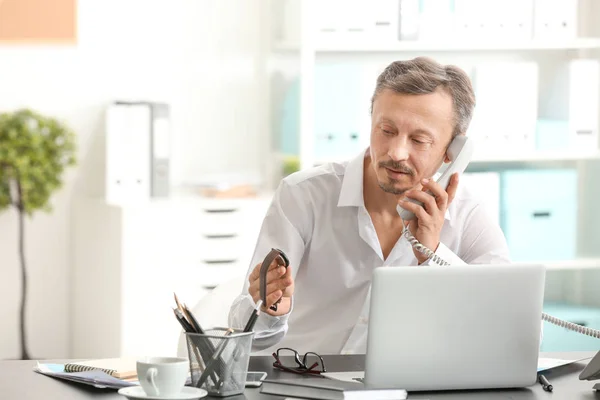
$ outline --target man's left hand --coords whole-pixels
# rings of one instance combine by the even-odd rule
[[[406,192],[404,197],[423,202],[422,206],[406,200],[407,199],[400,199],[398,204],[403,208],[414,213],[416,217],[409,222],[409,229],[413,236],[423,245],[435,252],[439,246],[441,230],[444,224],[446,211],[455,196],[459,179],[457,172],[451,178],[448,186],[445,191],[438,183],[431,179],[424,179],[422,182],[422,189],[413,189]],[[426,256],[413,248],[413,251],[420,265],[427,260]],[[433,195],[425,192],[430,191]]]

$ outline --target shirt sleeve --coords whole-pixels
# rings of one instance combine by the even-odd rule
[[[229,326],[242,330],[256,305],[248,292],[249,283],[248,277],[257,264],[261,263],[265,257],[272,248],[281,249],[288,257],[293,278],[295,279],[311,232],[312,213],[308,201],[302,198],[302,194],[296,186],[291,186],[284,179],[275,193],[271,204],[263,221],[251,263],[247,272],[246,278],[242,292],[234,301],[229,312]],[[266,313],[261,313],[254,327],[255,333],[252,350],[258,351],[275,345],[283,339],[288,329],[288,320],[293,308],[293,299],[292,297],[290,312],[282,316],[272,316]]]
[[[462,236],[457,254],[441,242],[435,252],[438,257],[452,265],[479,264],[498,264],[510,262],[509,252],[505,237],[498,224],[494,222],[481,206],[477,205],[472,211],[468,217],[462,229]],[[430,258],[423,264],[428,265],[436,265],[436,262]]]

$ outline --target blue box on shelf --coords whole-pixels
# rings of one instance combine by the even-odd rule
[[[547,169],[543,170],[512,170],[503,172],[501,178],[501,226],[506,237],[511,257],[515,261],[546,261],[567,260],[576,258],[577,228],[577,171],[573,169]]]
[[[536,132],[536,150],[550,150],[565,149],[569,144],[569,122],[565,120],[540,119],[537,121]]]
[[[361,83],[364,79],[364,72],[359,65],[348,63],[334,63],[332,64],[318,64],[315,69],[315,87],[314,156],[316,160],[333,160],[348,159],[355,156],[360,150],[364,141],[362,135],[368,134],[369,106],[368,97],[363,95]]]
[[[568,330],[544,321],[543,330],[543,339],[540,351],[549,352],[580,351],[598,351],[600,348],[600,341],[599,339]],[[544,312],[560,319],[595,329],[600,329],[600,308],[562,303],[551,303],[549,302],[544,304]]]
[[[279,121],[280,125],[280,134],[278,148],[281,153],[289,155],[300,155],[300,83],[298,79],[294,79],[287,87],[280,108],[281,116]]]

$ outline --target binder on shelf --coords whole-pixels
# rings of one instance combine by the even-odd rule
[[[391,42],[397,39],[399,19],[399,0],[374,0],[368,3],[360,0],[322,0],[319,4],[319,11],[316,16],[315,25],[317,40],[321,42],[338,43],[350,43],[354,40],[365,41],[380,40]]]
[[[556,65],[552,68],[548,67],[546,72],[555,78],[543,87],[543,91],[540,95],[541,106],[546,118],[557,122],[561,125],[547,126],[541,128],[551,128],[550,135],[546,134],[546,138],[551,139],[552,130],[562,129],[555,134],[559,140],[563,150],[569,150],[581,154],[592,154],[598,152],[599,140],[599,128],[598,124],[600,104],[600,62],[595,59],[581,59],[570,60]]]
[[[163,103],[150,103],[152,124],[151,127],[151,183],[151,197],[168,197],[170,185],[170,140],[171,136],[170,127],[170,110],[168,105]]]
[[[494,37],[500,40],[531,40],[533,36],[533,19],[534,5],[532,0],[505,0],[501,2],[500,1],[494,2],[494,8],[489,10],[492,14],[493,28]]]
[[[401,41],[420,40],[419,34],[420,20],[420,4],[419,0],[400,0],[399,30],[398,34]]]
[[[473,81],[477,102],[469,132],[476,140],[478,150],[483,156],[514,153],[516,149],[520,152],[532,152],[535,148],[538,107],[538,65],[534,62],[486,62],[477,64],[474,69],[474,77]],[[519,88],[516,96],[514,88]]]
[[[597,60],[585,59],[572,60],[569,64],[569,93],[568,97],[569,101],[569,126],[570,146],[575,149],[588,150],[598,148],[598,126],[600,103],[600,64]]]
[[[428,41],[446,38],[452,32],[453,24],[453,0],[438,0],[430,2],[424,2],[419,5],[416,12],[418,13],[420,7],[420,15],[418,15],[419,26],[418,35],[418,40]],[[407,18],[411,18],[410,14]]]
[[[533,29],[533,34],[535,39],[573,39],[577,37],[577,28],[578,0],[534,0]]]
[[[169,193],[169,156],[170,152],[169,111],[168,106],[164,104],[145,102],[116,102],[108,107],[106,118],[106,150],[105,159],[106,165],[105,198],[108,204],[117,205],[131,204],[146,200],[152,197],[166,197]]]
[[[400,10],[400,0],[376,0],[370,2],[366,10],[368,13],[369,19],[369,23],[367,27],[367,35],[369,39],[390,42],[397,40],[399,28]]]
[[[314,104],[315,116],[314,157],[318,160],[325,160],[346,159],[368,145],[370,126],[369,99],[372,94],[372,85],[381,69],[373,65],[358,65],[350,63],[333,63],[325,65],[318,65],[315,70],[315,100]],[[352,81],[352,85],[347,84]]]

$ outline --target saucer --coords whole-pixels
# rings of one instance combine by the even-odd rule
[[[150,396],[146,394],[141,386],[130,386],[118,390],[118,393],[125,396],[129,399],[134,400],[167,400],[165,399],[174,400],[192,400],[199,399],[208,395],[207,391],[203,389],[192,387],[184,386],[182,390],[179,394],[170,397],[156,396]]]

